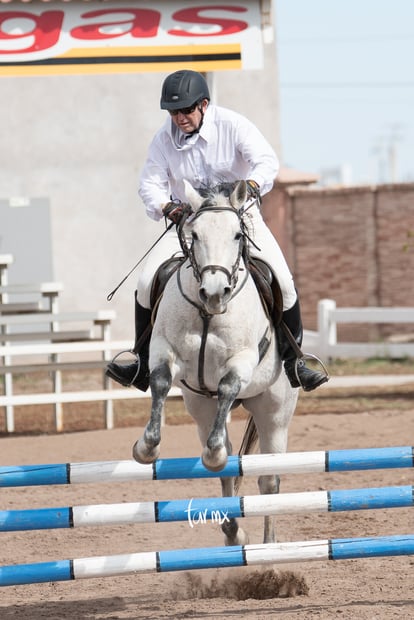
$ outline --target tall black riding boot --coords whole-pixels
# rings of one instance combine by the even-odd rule
[[[141,306],[135,298],[135,345],[131,352],[136,355],[136,361],[131,364],[123,365],[113,361],[109,363],[106,369],[106,375],[124,386],[133,386],[142,391],[147,391],[149,384],[149,370],[148,366],[149,350],[149,344],[152,330],[151,319],[152,311]]]
[[[303,332],[300,310],[299,300],[297,299],[293,307],[288,310],[283,312],[282,320],[290,331],[292,336],[298,347],[298,351],[295,351],[294,345],[290,340],[285,330],[282,325],[278,325],[277,332],[280,356],[284,362],[285,371],[292,387],[301,387],[306,391],[311,391],[328,381],[328,375],[315,370],[307,368],[304,359],[300,357],[300,348],[302,344]]]

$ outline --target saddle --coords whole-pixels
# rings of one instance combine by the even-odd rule
[[[274,325],[277,326],[281,323],[283,311],[283,298],[279,282],[266,262],[260,259],[249,256],[246,262],[247,267],[254,281],[265,311],[271,319]]]
[[[186,259],[184,256],[173,256],[162,263],[159,267],[154,277],[150,294],[150,298],[151,308],[156,309],[168,281]]]
[[[251,275],[255,284],[265,311],[271,319],[275,326],[279,325],[282,319],[283,309],[283,298],[279,283],[272,271],[266,262],[260,259],[249,256],[246,262],[247,268]],[[185,256],[175,256],[168,259],[161,264],[158,269],[153,280],[150,296],[151,307],[156,311],[159,302],[168,281],[185,260]]]

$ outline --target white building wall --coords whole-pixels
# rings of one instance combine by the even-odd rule
[[[154,73],[130,75],[0,78],[0,113],[1,125],[0,158],[0,200],[20,196],[49,198],[50,204],[52,238],[53,278],[65,284],[61,300],[61,310],[74,310],[111,308],[117,311],[118,319],[112,328],[115,338],[133,338],[133,296],[136,278],[133,273],[110,303],[105,299],[107,295],[137,261],[163,230],[163,223],[154,223],[146,216],[137,194],[137,181],[149,142],[166,115],[158,109],[161,84],[166,74]],[[263,71],[229,71],[215,73],[218,104],[237,109],[254,121],[280,153],[277,66],[274,45],[266,46],[266,65]],[[0,253],[13,253],[13,244],[8,247],[1,243],[1,225],[0,221]]]

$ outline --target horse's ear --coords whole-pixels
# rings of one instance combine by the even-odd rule
[[[195,213],[201,205],[204,199],[192,185],[185,179],[183,181],[186,198],[193,210]]]
[[[245,203],[247,199],[247,186],[246,181],[242,180],[237,182],[233,191],[230,197],[230,202],[233,208],[239,210]]]

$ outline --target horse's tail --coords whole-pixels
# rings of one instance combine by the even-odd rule
[[[249,416],[246,426],[244,434],[242,440],[239,451],[239,456],[241,456],[252,453],[258,440],[258,436],[257,429],[252,416]],[[237,495],[241,485],[242,481],[242,476],[237,476],[234,481],[234,493]]]

